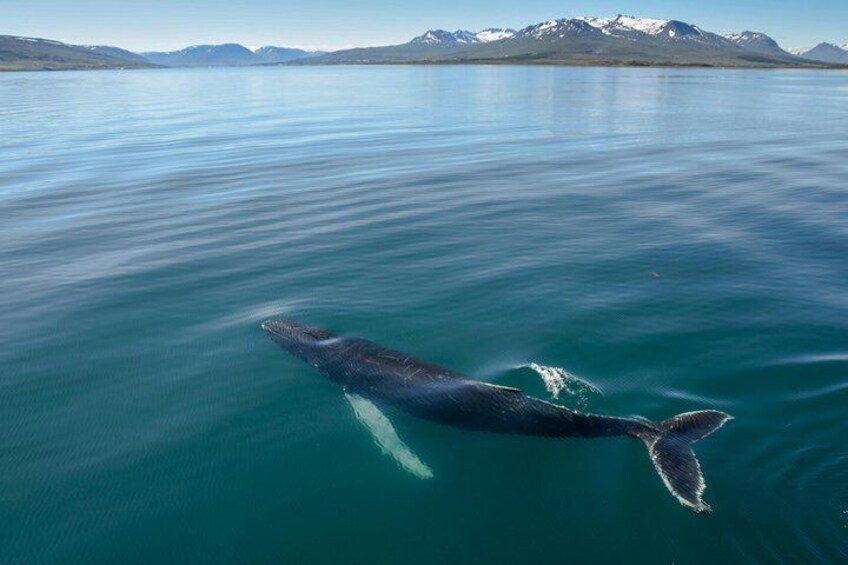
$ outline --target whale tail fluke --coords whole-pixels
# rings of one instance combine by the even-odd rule
[[[705,410],[685,413],[655,424],[656,430],[639,434],[648,448],[650,456],[665,485],[680,503],[698,512],[710,512],[710,507],[702,500],[705,484],[698,460],[691,448],[691,444],[714,432],[733,417],[720,411]]]

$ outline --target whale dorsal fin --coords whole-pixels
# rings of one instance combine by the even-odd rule
[[[433,471],[413,453],[399,437],[391,423],[375,404],[361,396],[345,392],[345,396],[352,408],[357,419],[372,435],[375,442],[385,454],[391,456],[398,464],[402,468],[420,479],[428,479],[433,477]]]

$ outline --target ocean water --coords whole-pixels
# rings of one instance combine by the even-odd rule
[[[848,74],[838,72],[650,69],[455,67],[292,68],[0,74],[0,562],[5,563],[585,563],[841,563],[848,557]],[[377,446],[337,387],[272,344],[258,325],[268,317],[285,317],[360,336],[482,379],[593,412],[663,419],[684,411],[709,408],[730,412],[736,420],[696,445],[713,513],[695,516],[669,496],[639,441],[628,439],[550,440],[466,432],[386,412],[395,434],[434,474],[427,481],[405,472]],[[550,380],[570,376],[557,390]]]

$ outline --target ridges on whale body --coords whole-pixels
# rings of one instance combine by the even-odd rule
[[[691,448],[692,444],[720,428],[731,418],[727,413],[711,410],[688,412],[658,423],[636,418],[622,418],[583,413],[523,394],[519,389],[488,384],[359,338],[339,337],[329,331],[300,323],[280,320],[268,320],[261,326],[281,347],[321,371],[344,388],[358,418],[375,435],[377,443],[405,469],[420,477],[432,472],[401,441],[380,411],[380,407],[394,407],[424,419],[460,428],[501,433],[557,437],[580,437],[587,438],[629,436],[641,439],[647,447],[651,458],[665,485],[680,503],[698,512],[709,511],[709,507],[703,500],[705,485],[699,464]]]

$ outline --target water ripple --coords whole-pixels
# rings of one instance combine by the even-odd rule
[[[354,561],[546,562],[565,553],[577,561],[840,563],[848,557],[845,424],[848,214],[845,197],[848,76],[837,72],[489,67],[341,67],[1,74],[0,209],[3,213],[0,290],[0,465],[3,469],[0,545],[8,562],[212,561],[328,562],[327,548]],[[542,383],[511,371],[531,358],[587,376],[605,394],[586,403],[588,409],[660,419],[700,407],[726,410],[737,419],[697,446],[715,513],[705,520],[687,515],[665,494],[640,446],[625,442],[557,442],[467,434],[387,413],[398,437],[438,471],[432,482],[405,481],[368,446],[335,385],[271,347],[256,323],[272,315],[292,317],[365,337],[469,374],[548,396]]]

